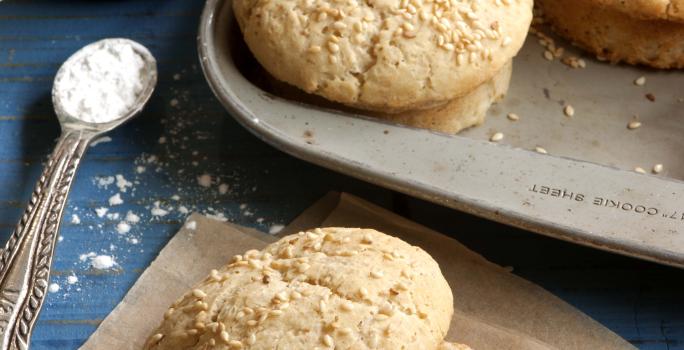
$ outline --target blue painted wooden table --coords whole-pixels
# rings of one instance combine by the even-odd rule
[[[500,265],[513,266],[515,273],[540,284],[643,349],[684,349],[684,271],[591,250],[496,224],[375,187],[294,159],[260,142],[235,123],[212,96],[197,65],[195,46],[196,29],[202,1],[196,0],[99,1],[0,1],[0,231],[4,242],[22,212],[44,160],[59,132],[49,96],[54,73],[69,55],[87,43],[106,37],[129,37],[146,45],[158,58],[160,77],[157,91],[145,112],[137,119],[111,134],[111,140],[90,148],[72,190],[54,262],[53,282],[61,289],[49,295],[33,339],[33,349],[76,349],[95,329],[100,321],[110,312],[183,221],[187,211],[199,211],[267,231],[271,226],[287,222],[329,190],[349,191],[453,236]],[[113,256],[118,266],[105,272],[90,268],[89,252]],[[117,233],[117,226],[129,211],[141,217],[140,223],[132,224],[130,232]],[[125,203],[111,207],[107,199],[118,192]],[[211,175],[211,187],[199,186],[197,177]],[[157,207],[169,212],[164,216],[152,216],[151,209]],[[99,218],[97,208],[108,208],[108,213]]]

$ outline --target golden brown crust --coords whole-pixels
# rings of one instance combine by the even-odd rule
[[[623,62],[631,64],[642,64],[657,68],[684,68],[684,24],[666,20],[648,20],[638,19],[612,6],[597,6],[597,0],[538,0],[536,3],[542,11],[545,18],[559,35],[564,36],[575,44],[597,55],[598,58],[613,63]]]
[[[288,236],[260,251],[253,250],[235,258],[233,263],[217,270],[172,305],[158,329],[153,332],[143,349],[150,350],[225,350],[316,349],[381,350],[414,349],[437,350],[447,332],[453,312],[452,293],[437,264],[427,253],[396,238],[369,229],[325,228]]]
[[[433,107],[465,94],[489,80],[518,52],[524,41],[531,18],[532,0],[490,0],[436,1],[414,0],[369,0],[361,2],[353,0],[234,0],[233,7],[246,42],[256,58],[274,77],[304,90],[356,108],[392,113]]]
[[[619,11],[632,17],[637,19],[652,20],[662,19],[671,21],[684,22],[684,0],[593,0],[592,2],[598,6],[602,6],[610,9]]]
[[[502,99],[508,90],[512,69],[512,62],[509,62],[491,79],[465,95],[454,99],[441,106],[425,110],[404,112],[395,114],[374,114],[376,117],[405,125],[432,130],[449,134],[455,134],[464,129],[482,124],[485,119],[487,111],[492,104]]]

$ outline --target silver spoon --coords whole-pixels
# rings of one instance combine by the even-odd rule
[[[119,117],[105,123],[94,123],[81,120],[78,115],[69,115],[56,98],[59,91],[57,82],[63,77],[69,66],[92,54],[102,42],[96,42],[81,49],[71,56],[61,67],[57,73],[52,92],[53,103],[62,131],[55,149],[49,159],[31,197],[29,204],[15,230],[11,235],[0,257],[0,350],[13,350],[28,349],[32,331],[47,292],[52,259],[60,224],[68,193],[80,162],[90,141],[94,138],[117,127],[139,113],[150,97],[155,87],[157,79],[156,60],[144,46],[126,39],[104,39],[119,41],[130,44],[136,53],[141,56],[149,73],[145,78],[142,90],[133,106]]]

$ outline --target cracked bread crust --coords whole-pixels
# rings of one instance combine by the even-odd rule
[[[260,251],[253,250],[235,258],[231,264],[213,272],[202,282],[172,305],[158,329],[149,338],[144,349],[166,350],[233,349],[374,349],[385,350],[414,349],[437,350],[447,332],[453,312],[451,291],[436,262],[425,252],[398,239],[373,230],[361,229],[325,228],[288,236]]]
[[[542,11],[544,17],[558,34],[572,41],[578,46],[597,55],[599,59],[615,63],[623,62],[636,65],[641,64],[661,69],[684,68],[684,23],[660,19],[641,19],[625,9],[634,5],[627,5],[631,1],[619,1],[622,5],[617,5],[618,1],[600,0],[538,0],[536,3]],[[667,1],[631,0],[641,3],[667,3]],[[673,1],[671,7],[675,5],[679,1]],[[612,4],[604,7],[604,2]]]
[[[502,99],[508,91],[513,65],[511,60],[491,79],[485,82],[463,96],[454,99],[441,106],[419,111],[413,111],[391,114],[371,114],[377,117],[394,122],[415,127],[428,129],[449,134],[455,134],[465,129],[482,124],[491,105]]]
[[[247,45],[261,65],[276,78],[306,91],[356,108],[391,113],[433,107],[463,95],[490,79],[518,52],[524,41],[532,16],[532,0],[304,0],[233,0],[233,8]]]

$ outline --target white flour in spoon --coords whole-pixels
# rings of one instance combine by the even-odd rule
[[[55,83],[55,99],[65,112],[71,116],[87,122],[96,123],[110,122],[124,116],[135,104],[145,85],[146,80],[149,76],[146,71],[145,62],[128,41],[117,39],[107,39],[96,43],[93,51],[68,65],[63,73]]]

